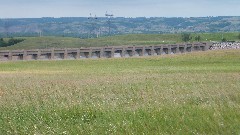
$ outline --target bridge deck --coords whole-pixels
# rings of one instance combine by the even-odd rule
[[[85,48],[87,47],[75,48],[59,48],[45,49],[23,50],[4,50],[0,51],[0,60],[28,60],[49,59],[71,59],[92,58],[101,58],[126,57],[141,56],[154,55],[173,54],[178,53],[182,53],[196,51],[205,51],[209,49],[209,44],[205,43],[194,43],[190,44],[183,44],[165,45],[161,45],[139,46],[123,46],[93,47]]]

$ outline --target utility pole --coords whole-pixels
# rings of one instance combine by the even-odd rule
[[[43,36],[43,32],[40,30],[38,33],[40,38],[41,37]]]
[[[101,28],[99,28],[97,32],[97,38],[100,37],[101,37]]]

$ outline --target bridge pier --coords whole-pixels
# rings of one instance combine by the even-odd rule
[[[25,50],[23,50],[23,60],[27,60],[27,51]]]
[[[37,52],[37,60],[39,60],[41,55],[41,50],[38,49]]]
[[[191,44],[191,51],[192,53],[195,49],[194,48],[194,44]]]
[[[203,43],[204,51],[205,51],[209,50],[211,45],[209,44],[211,43]]]
[[[171,54],[172,51],[171,50],[172,48],[170,44],[168,47],[168,50],[167,54]]]
[[[103,58],[104,56],[104,49],[102,47],[100,50],[100,58]]]
[[[187,51],[187,45],[185,43],[184,48],[184,53],[188,52]]]
[[[163,47],[161,47],[160,50],[159,54],[160,53],[161,56],[163,53]]]
[[[135,56],[136,52],[136,48],[137,47],[133,46],[132,51],[132,56]]]
[[[122,49],[122,53],[121,56],[124,57],[125,57],[126,51],[126,49],[123,45]]]
[[[180,48],[179,47],[181,46],[177,45],[176,52],[177,54],[180,53]]]
[[[143,46],[142,49],[141,56],[144,56],[146,51],[145,46]]]
[[[111,58],[114,58],[115,53],[115,49],[116,48],[112,47],[111,54]]]
[[[155,46],[151,46],[151,51],[150,55],[153,56],[155,52],[154,47]]]
[[[54,48],[51,49],[51,54],[50,59],[53,60],[54,58],[55,53],[54,52]]]
[[[12,51],[10,50],[8,55],[8,59],[11,60],[12,60]]]
[[[62,59],[67,59],[68,57],[68,51],[66,47],[64,50],[64,58]]]
[[[90,48],[89,54],[88,58],[92,58],[92,48]]]
[[[80,49],[77,49],[76,59],[79,59],[80,57]]]

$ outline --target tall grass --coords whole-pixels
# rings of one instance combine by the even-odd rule
[[[4,62],[0,63],[0,134],[239,134],[240,132],[240,73],[240,50],[229,50],[225,51],[216,51],[200,52],[188,54],[137,58],[117,59],[53,61],[34,61],[12,62]]]

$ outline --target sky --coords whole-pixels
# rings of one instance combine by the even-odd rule
[[[240,0],[0,0],[0,18],[29,18],[52,17],[86,17],[90,16],[90,13],[99,17],[103,17],[107,11],[109,13],[114,14],[115,17],[195,17],[218,16],[240,16]]]

